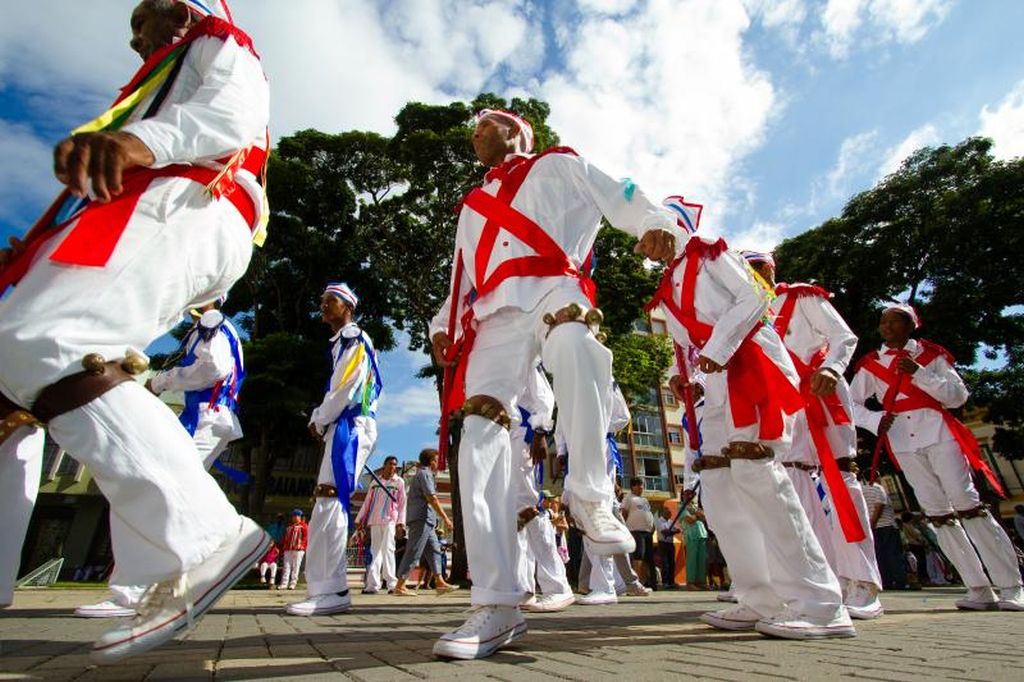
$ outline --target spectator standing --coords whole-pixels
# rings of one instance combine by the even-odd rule
[[[706,542],[707,558],[707,575],[709,586],[713,589],[724,590],[728,590],[728,582],[725,573],[726,566],[724,556],[720,550],[717,538],[712,531],[709,530]]]
[[[627,526],[634,538],[636,547],[632,557],[633,567],[645,585],[652,589],[656,589],[656,570],[654,560],[654,544],[653,540],[654,520],[649,501],[643,496],[644,482],[641,477],[633,477],[630,482],[630,492],[625,495],[622,500],[621,510]]]
[[[901,538],[896,525],[894,512],[887,493],[878,481],[863,485],[864,494],[869,513],[869,517],[875,542],[876,557],[883,580],[883,589],[907,589],[907,580]]]
[[[683,531],[675,525],[671,510],[663,507],[660,518],[656,522],[658,537],[658,547],[661,558],[662,578],[663,587],[676,587],[675,578],[676,571],[675,562],[676,551],[673,537]]]
[[[385,458],[379,480],[373,482],[355,520],[356,526],[370,540],[366,545],[372,558],[369,560],[363,593],[374,594],[383,586],[388,590],[393,590],[397,581],[395,573],[395,537],[399,529],[404,529],[406,510],[406,493],[404,480],[397,474],[398,460],[394,455]]]
[[[284,535],[288,525],[283,513],[278,513],[274,522],[270,523],[266,528],[266,532],[270,535],[276,545],[280,546],[283,542]]]
[[[687,585],[688,589],[705,589],[707,582],[707,552],[706,548],[707,536],[707,531],[704,520],[704,513],[698,506],[696,499],[692,499],[688,504],[683,515],[686,552],[686,563]]]
[[[413,567],[419,564],[421,557],[425,557],[436,576],[436,589],[439,595],[453,591],[458,588],[448,584],[441,575],[441,550],[435,530],[439,519],[450,529],[453,523],[440,504],[437,495],[435,479],[439,455],[438,450],[424,449],[419,456],[419,467],[409,487],[406,506],[406,525],[407,537],[406,548],[398,570],[398,581],[392,592],[395,596],[415,596],[414,592],[406,588],[406,583]]]
[[[295,589],[298,582],[302,563],[308,545],[309,531],[308,525],[304,519],[304,512],[297,508],[292,510],[292,521],[285,531],[282,543],[284,554],[282,569],[282,577],[278,589]]]

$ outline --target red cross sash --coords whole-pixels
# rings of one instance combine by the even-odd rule
[[[799,392],[789,379],[752,338],[763,325],[759,322],[745,338],[726,365],[728,391],[733,423],[740,428],[759,422],[759,440],[778,440],[784,433],[783,415],[793,415],[803,407],[803,401]],[[645,308],[649,311],[660,304],[686,329],[691,343],[701,349],[712,336],[713,326],[696,319],[695,290],[699,268],[705,258],[714,260],[728,248],[723,239],[708,243],[699,238],[691,238],[680,256],[666,269],[655,295]],[[680,265],[684,265],[682,288],[678,305],[675,300],[673,274]]]
[[[836,456],[827,437],[828,417],[835,425],[849,425],[851,420],[836,392],[823,396],[817,396],[811,390],[811,377],[821,366],[826,356],[826,349],[822,348],[814,355],[809,363],[805,363],[786,346],[800,378],[800,393],[803,399],[808,429],[817,452],[822,471],[829,488],[836,514],[847,542],[854,543],[864,540],[866,535],[851,496],[836,462]],[[775,321],[775,328],[784,342],[799,298],[811,296],[827,299],[832,295],[824,289],[811,285],[799,284],[790,286],[782,285],[776,288],[776,294],[787,296]]]
[[[939,413],[972,469],[984,475],[992,488],[1001,497],[1005,498],[1006,494],[997,477],[984,460],[979,444],[970,430],[936,399],[909,381],[898,382],[900,372],[881,364],[877,350],[862,358],[856,369],[868,371],[892,390],[899,384],[899,391],[894,391],[892,406],[887,411],[897,414],[917,409],[930,409]],[[914,359],[920,366],[926,366],[940,356],[946,357],[952,364],[952,356],[942,347],[924,340],[919,340],[924,350]],[[891,458],[895,462],[887,436],[883,436]]]

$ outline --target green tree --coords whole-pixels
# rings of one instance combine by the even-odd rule
[[[836,294],[834,303],[860,338],[858,356],[879,345],[877,324],[883,303],[893,299],[907,300],[917,307],[924,321],[923,335],[951,350],[963,368],[974,364],[985,349],[991,354],[1002,350],[1010,359],[1004,369],[968,374],[979,405],[991,407],[990,416],[1004,427],[1000,442],[1014,451],[1000,448],[1009,456],[1020,451],[1020,427],[1024,420],[1021,386],[1020,338],[1024,338],[1024,316],[1020,312],[1024,299],[1020,266],[1024,255],[1024,160],[996,161],[991,154],[991,139],[972,137],[956,145],[920,149],[903,162],[900,168],[869,190],[856,195],[846,204],[841,215],[782,243],[776,250],[780,278],[792,281],[817,280]]]

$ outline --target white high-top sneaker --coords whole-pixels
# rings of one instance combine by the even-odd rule
[[[885,612],[878,598],[877,587],[871,583],[850,580],[845,602],[850,618],[868,620],[878,618]]]
[[[489,656],[499,649],[512,643],[525,636],[527,629],[526,621],[517,607],[489,605],[474,608],[470,616],[465,623],[456,629],[443,635],[434,645],[433,652],[436,656],[460,659],[475,659]]]
[[[75,609],[74,615],[78,617],[89,618],[121,618],[132,617],[136,615],[135,609],[123,606],[111,600],[107,600],[94,604],[80,606]]]
[[[999,595],[998,606],[999,610],[1024,611],[1024,589],[1020,586],[1013,586],[1015,587],[1000,588]]]
[[[845,607],[839,607],[833,617],[829,619],[812,618],[787,607],[780,613],[772,617],[759,620],[755,625],[755,629],[762,634],[775,637],[789,639],[819,639],[853,637],[857,635]]]
[[[137,615],[104,634],[94,643],[91,656],[96,663],[108,663],[149,650],[171,639],[176,635],[189,629],[239,580],[250,570],[252,566],[269,548],[272,539],[256,523],[245,517],[241,517],[238,533],[230,537],[206,560],[183,575],[153,585],[145,591],[136,609]]]
[[[990,586],[970,587],[965,597],[955,602],[956,608],[963,610],[993,610],[999,608],[994,590]]]
[[[521,609],[530,612],[554,612],[563,610],[575,602],[575,596],[570,592],[562,594],[545,594],[538,596],[532,598],[521,606]]]
[[[753,630],[756,624],[763,617],[755,611],[741,604],[737,605],[716,611],[704,613],[700,617],[701,621],[718,629],[729,630]]]
[[[300,602],[288,604],[285,609],[288,614],[304,616],[325,615],[340,613],[347,611],[351,608],[351,600],[348,589],[341,593],[334,593],[312,596]]]
[[[609,503],[602,501],[586,501],[573,497],[570,508],[571,514],[592,545],[593,551],[600,556],[611,556],[616,554],[631,553],[635,550],[635,541],[626,526],[613,515]]]

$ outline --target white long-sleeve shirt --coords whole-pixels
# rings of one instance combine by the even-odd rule
[[[912,452],[953,438],[940,413],[932,409],[920,408],[898,414],[887,434],[893,452]],[[937,400],[946,408],[958,408],[966,402],[969,393],[958,373],[944,357],[939,354],[928,365],[920,367],[913,375],[904,374],[902,381],[916,386]],[[889,386],[862,367],[857,372],[851,383],[851,396],[854,408],[854,418],[857,425],[877,434],[879,422],[886,412],[868,410],[863,403],[873,395],[879,402],[883,401]],[[903,348],[911,358],[917,358],[924,349],[918,341],[910,339]],[[881,365],[891,368],[896,356],[887,354],[889,347],[883,346],[880,350],[878,359]],[[902,390],[899,397],[907,397]]]
[[[631,414],[623,394],[617,382],[613,381],[612,386],[612,398],[608,429],[608,433],[615,434],[628,425],[631,418]]]
[[[826,298],[814,295],[797,296],[792,316],[783,341],[787,349],[796,355],[805,364],[824,348],[828,350],[821,368],[831,370],[841,379],[849,364],[857,346],[857,338],[845,321]],[[772,312],[777,315],[783,308],[790,294],[783,293],[770,303]]]
[[[312,412],[310,423],[316,426],[322,434],[330,424],[335,422],[346,408],[363,401],[366,382],[370,379],[371,361],[366,348],[367,344],[372,349],[372,344],[356,323],[349,323],[331,337],[332,345],[331,355],[334,367],[328,389],[321,404]],[[376,410],[376,399],[367,407],[367,412]],[[360,335],[366,339],[366,345],[359,340]]]
[[[697,273],[694,297],[696,316],[699,321],[713,326],[712,335],[699,353],[721,365],[725,365],[757,323],[764,317],[769,307],[767,296],[753,278],[743,258],[732,251],[725,251],[716,258],[704,258]],[[671,336],[687,352],[692,343],[685,327],[662,304]],[[680,305],[686,260],[679,263],[672,274],[673,289],[672,294],[675,303]],[[763,330],[758,332],[758,336],[768,333]]]
[[[173,164],[193,164],[219,169],[223,166],[216,162],[250,146],[266,149],[269,118],[269,87],[260,63],[250,50],[241,46],[232,38],[199,37],[190,44],[181,68],[156,114],[141,120],[155,94],[142,101],[122,130],[139,138],[153,153],[155,160],[151,167],[160,168]],[[250,172],[240,168],[235,179],[252,198],[258,214],[262,207],[262,190]]]
[[[195,391],[210,388],[219,381],[228,379],[234,369],[234,359],[226,333],[218,331],[207,340],[203,340],[200,328],[202,324],[202,320],[187,335],[184,342],[186,348],[192,349],[195,359],[193,363],[184,367],[177,367],[161,371],[152,377],[151,386],[157,394],[167,391]],[[223,319],[218,312],[217,319]],[[224,324],[231,324],[225,320]]]
[[[523,392],[517,399],[517,404],[527,411],[530,415],[529,422],[531,428],[550,431],[553,425],[553,414],[555,403],[554,394],[550,384],[547,379],[542,368],[539,366],[530,372]]]
[[[512,207],[534,221],[553,239],[576,267],[581,267],[593,247],[603,215],[614,226],[638,237],[653,229],[664,229],[674,234],[679,248],[685,241],[685,234],[678,226],[672,213],[651,203],[641,191],[625,181],[615,180],[580,157],[562,153],[550,153],[536,161],[511,203]],[[486,219],[467,206],[460,213],[454,253],[462,252],[467,286],[461,287],[462,292],[476,286],[504,262],[516,258],[534,255],[535,251],[503,229],[499,234],[484,274],[476,271],[475,258]],[[529,312],[534,309],[545,295],[564,283],[565,277],[517,277],[509,277],[494,290],[476,300],[473,306],[475,318],[481,321],[500,309],[509,307]],[[430,335],[448,331],[450,295],[430,324]],[[482,184],[482,190],[492,196],[497,195],[502,180],[493,179]]]

